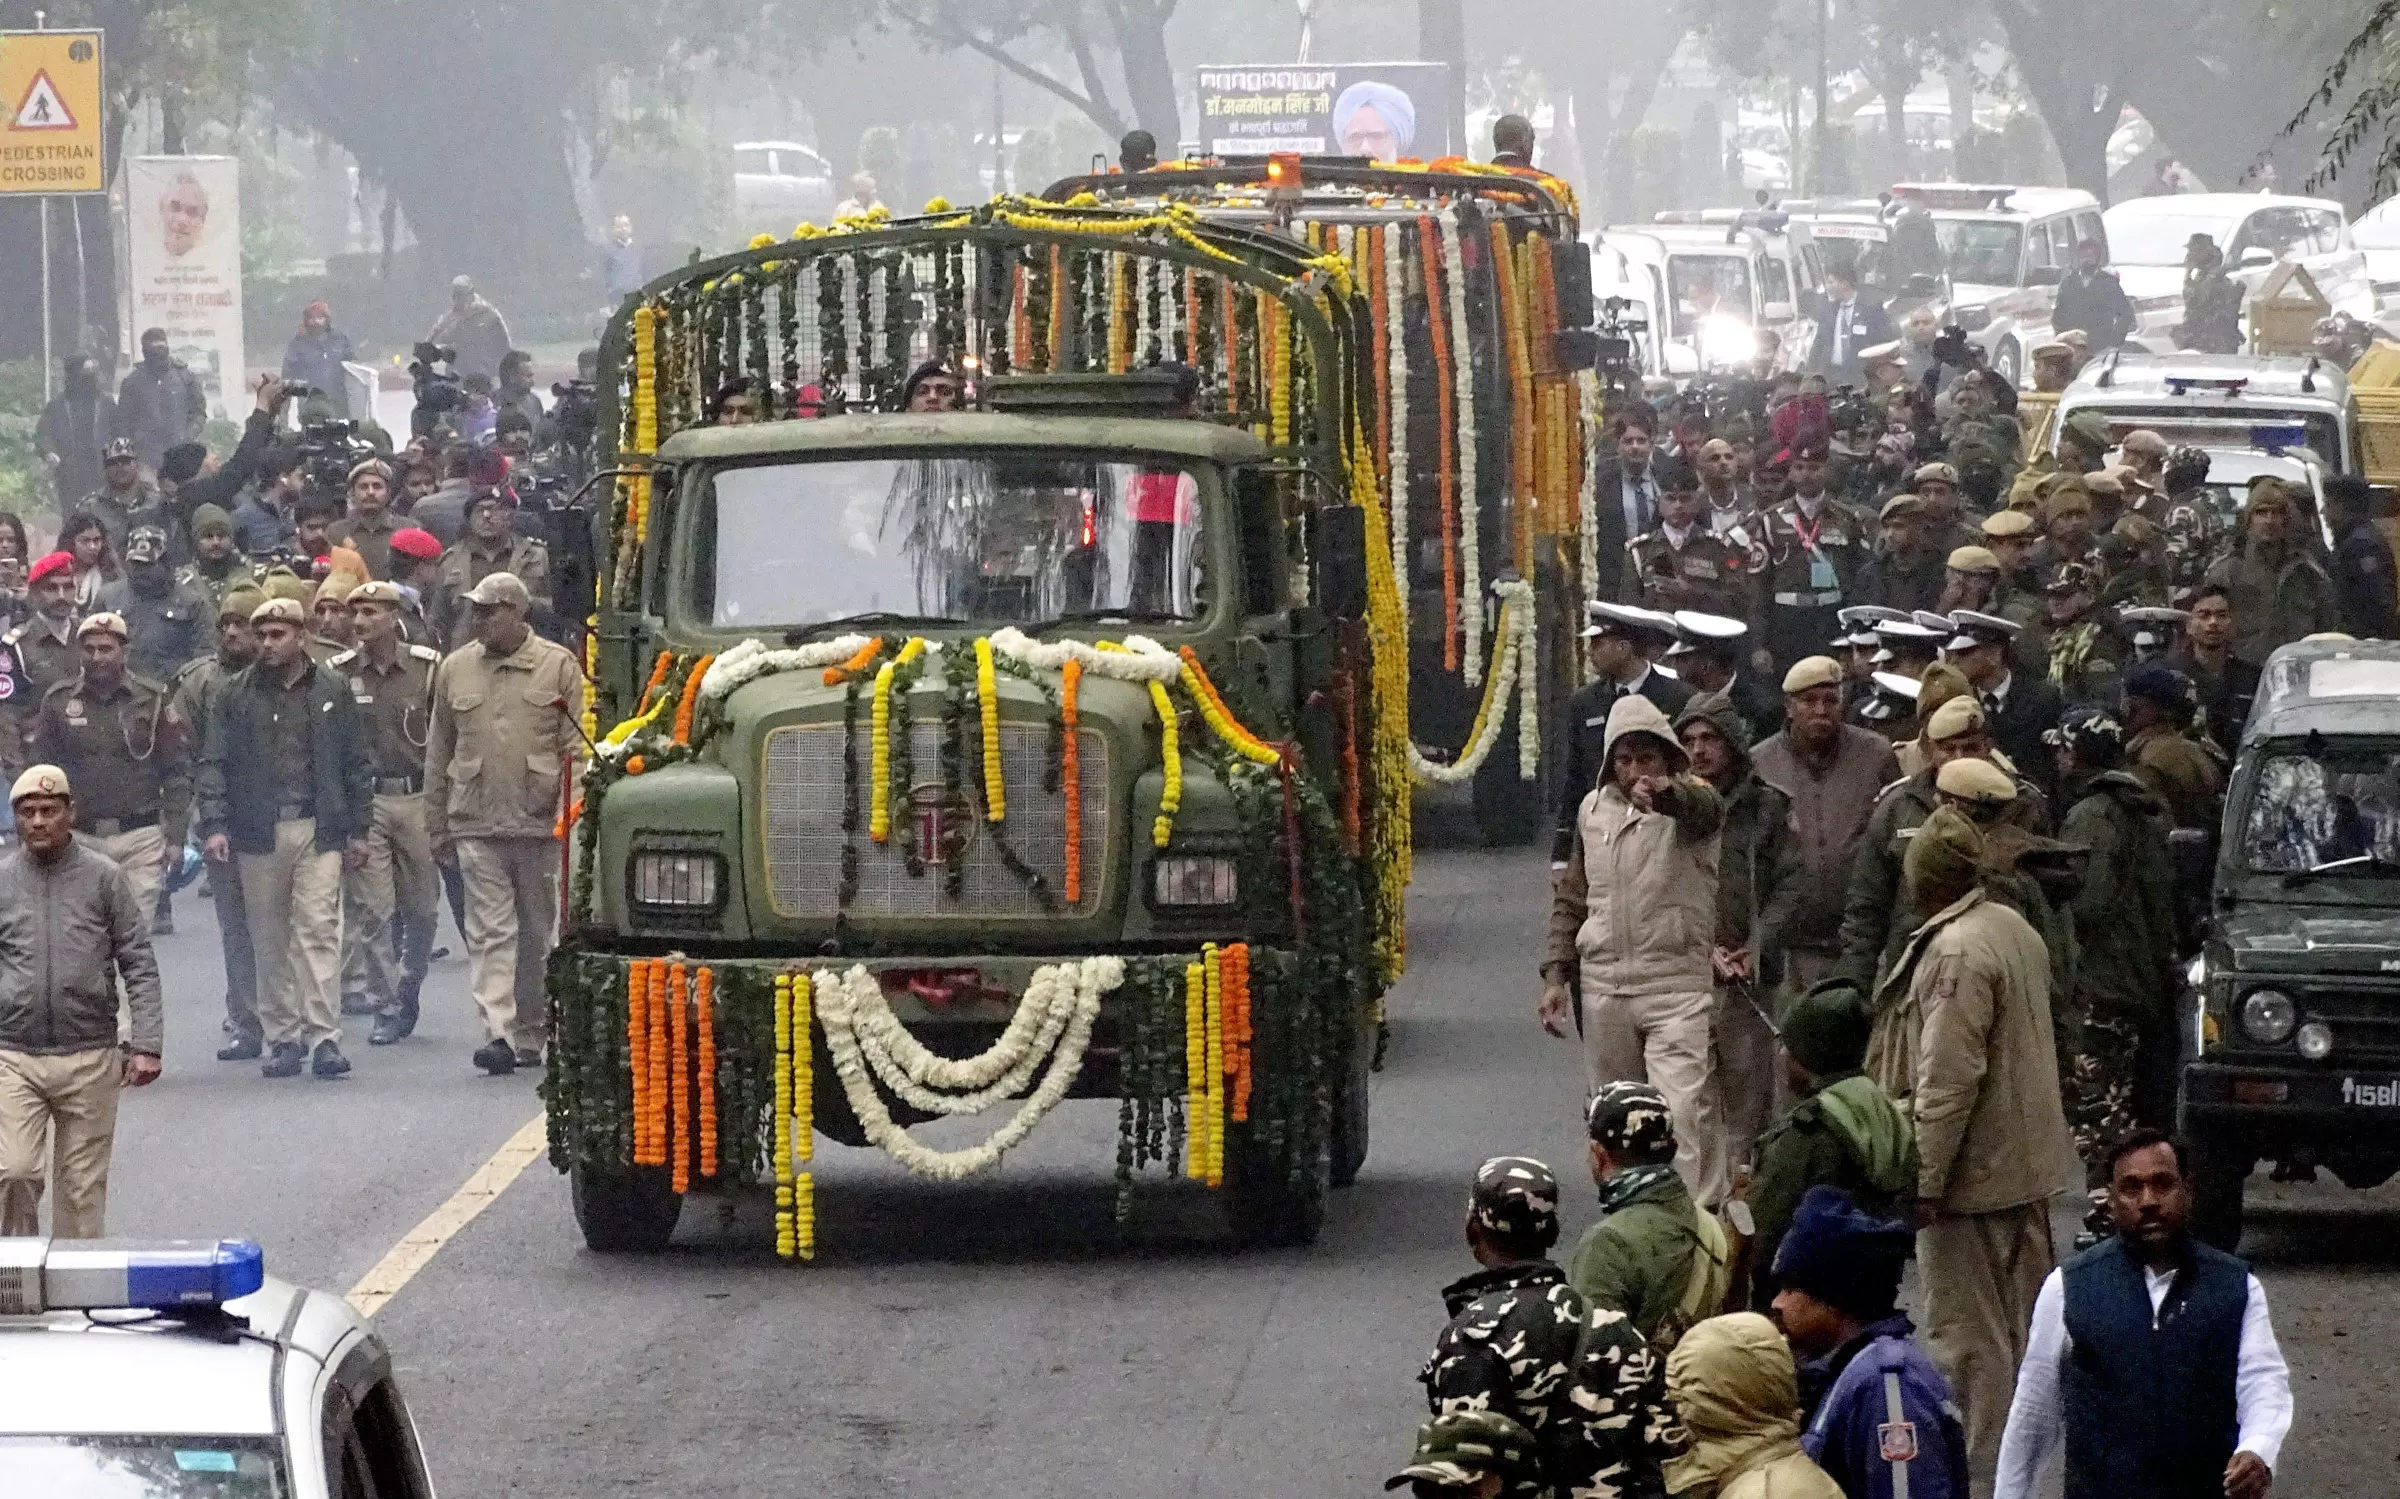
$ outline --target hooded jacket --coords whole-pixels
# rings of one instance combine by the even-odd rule
[[[1768,1268],[1809,1187],[1825,1185],[1843,1188],[1864,1208],[1880,1211],[1903,1208],[1913,1200],[1919,1171],[1913,1129],[1906,1114],[1875,1081],[1854,1070],[1826,1082],[1819,1091],[1801,1100],[1760,1138],[1748,1199],[1753,1218],[1754,1305],[1763,1305],[1775,1286]]]
[[[2341,629],[2341,615],[2332,578],[2306,545],[2287,543],[2270,559],[2255,540],[2243,540],[2236,549],[2210,567],[2205,581],[2227,587],[2231,596],[2235,653],[2250,664],[2263,666],[2275,649],[2312,633]]]
[[[1801,1449],[1797,1374],[1788,1342],[1766,1317],[1753,1313],[1738,1313],[1704,1320],[1689,1331],[1667,1359],[1667,1390],[1690,1438],[1691,1447],[1668,1467],[1668,1488],[1682,1499],[1842,1499],[1842,1491]]]
[[[1694,722],[1708,722],[1731,747],[1735,756],[1730,789],[1721,792],[1725,802],[1718,866],[1716,945],[1749,950],[1753,957],[1752,970],[1763,987],[1780,981],[1782,950],[1801,896],[1800,858],[1790,796],[1757,775],[1746,740],[1747,722],[1725,692],[1713,692],[1693,698],[1674,721],[1678,734]]]
[[[2139,1021],[2168,1019],[2177,932],[2172,869],[2161,802],[2133,776],[2118,769],[2073,780],[2067,790],[2073,801],[2062,827],[2063,840],[2090,850],[2079,892],[2073,902],[2078,1010],[2086,1017],[2101,1012]]]
[[[1583,797],[1566,865],[1556,877],[1544,973],[1557,979],[1580,968],[1584,995],[1628,998],[1712,991],[1711,954],[1716,930],[1719,834],[1724,818],[1724,802],[1706,782],[1686,773],[1684,757],[1666,716],[1646,698],[1629,694],[1610,708],[1598,785]],[[1619,791],[1607,770],[1619,741],[1634,733],[1649,734],[1667,748],[1673,779],[1654,797],[1652,811],[1641,812]]]

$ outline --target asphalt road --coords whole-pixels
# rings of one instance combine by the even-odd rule
[[[1154,1184],[1128,1240],[1111,1233],[1114,1106],[1065,1104],[995,1176],[949,1187],[914,1182],[878,1154],[826,1145],[819,1154],[821,1258],[804,1267],[775,1260],[765,1205],[692,1203],[672,1251],[653,1258],[603,1258],[580,1247],[561,1179],[538,1161],[400,1291],[380,1319],[446,1495],[697,1494],[1183,1496],[1372,1495],[1404,1457],[1423,1403],[1413,1376],[1442,1318],[1437,1288],[1470,1267],[1459,1236],[1465,1186],[1477,1161],[1497,1152],[1540,1155],[1569,1179],[1569,1240],[1594,1214],[1582,1172],[1575,1055],[1530,1020],[1544,872],[1531,855],[1449,851],[1421,856],[1411,904],[1411,972],[1392,999],[1393,1047],[1376,1087],[1373,1153],[1357,1186],[1334,1196],[1322,1239],[1309,1251],[1234,1253],[1203,1189]],[[188,891],[161,952],[170,991],[167,1076],[123,1109],[110,1221],[117,1235],[242,1234],[262,1239],[274,1273],[344,1290],[538,1110],[531,1078],[485,1079],[466,1060],[480,1036],[457,957],[436,965],[418,1036],[393,1049],[350,1045],[357,1070],[343,1082],[264,1081],[253,1065],[214,1062],[221,987],[210,907]],[[2249,1241],[2294,1370],[2299,1413],[2276,1492],[2381,1499],[2400,1477],[2392,1348],[2400,1345],[2400,1192],[2263,1185]]]

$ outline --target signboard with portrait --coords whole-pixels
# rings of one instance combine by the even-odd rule
[[[1195,71],[1201,148],[1211,156],[1262,155],[1276,152],[1365,157],[1386,162],[1402,159],[1433,160],[1455,151],[1447,130],[1447,64],[1395,61],[1391,63],[1202,66]]]
[[[236,419],[241,412],[244,360],[238,161],[226,156],[147,156],[128,159],[125,202],[129,258],[128,314],[123,324],[130,354],[138,351],[139,331],[155,327],[165,329],[174,357],[188,365],[206,387],[211,415]]]

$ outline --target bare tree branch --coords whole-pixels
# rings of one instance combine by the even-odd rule
[[[932,20],[910,9],[895,6],[895,12],[907,27],[935,45],[962,47],[987,58],[1017,78],[1047,92],[1075,107],[1111,134],[1122,134],[1126,126],[1107,96],[1094,59],[1078,25],[1062,20],[1058,26],[1069,38],[1087,92],[1078,93],[1073,86],[1015,56],[998,43],[953,22]]]

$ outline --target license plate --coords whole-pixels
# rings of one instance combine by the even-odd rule
[[[2359,1108],[2400,1110],[2400,1078],[2361,1078],[2345,1075],[2341,1082],[2341,1100],[2344,1105]]]

